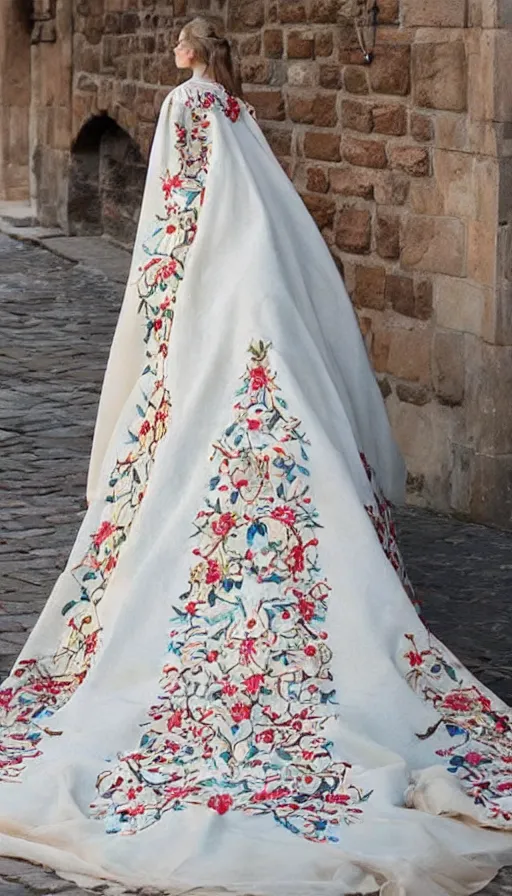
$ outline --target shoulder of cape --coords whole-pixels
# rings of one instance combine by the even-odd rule
[[[245,108],[252,114],[253,110],[248,104],[234,97],[221,86],[216,84],[210,87],[192,80],[185,82],[172,90],[169,97],[172,107],[184,106],[191,110],[208,110],[212,112],[222,113],[232,121],[237,121],[241,110]]]

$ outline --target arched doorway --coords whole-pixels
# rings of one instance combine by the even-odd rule
[[[72,146],[68,198],[68,224],[70,234],[80,236],[107,235],[128,248],[133,246],[146,173],[146,163],[133,139],[107,115],[100,115],[92,118],[83,126]]]

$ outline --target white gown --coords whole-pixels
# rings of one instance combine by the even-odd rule
[[[387,896],[465,896],[483,887],[512,856],[512,746],[509,711],[428,632],[417,614],[396,542],[388,500],[402,499],[404,471],[346,291],[321,236],[248,111],[217,85],[194,79],[172,92],[163,105],[154,142],[130,277],[103,387],[90,471],[90,505],[66,567],[18,661],[0,691],[0,854],[43,863],[76,881],[101,878],[182,893],[195,888],[223,888],[232,893],[277,896],[337,896],[378,891]]]

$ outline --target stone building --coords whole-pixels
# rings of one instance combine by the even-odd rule
[[[177,81],[171,50],[182,22],[197,13],[219,18],[239,50],[247,98],[254,104],[271,145],[296,184],[341,266],[386,399],[394,430],[409,465],[411,499],[482,520],[512,526],[512,274],[510,249],[512,224],[512,0],[379,0],[374,59],[366,65],[353,18],[363,14],[366,0],[0,0],[0,199],[33,199],[39,221],[79,235],[105,233],[127,245],[132,240],[154,122],[163,97]],[[373,43],[372,27],[358,32],[365,48]]]

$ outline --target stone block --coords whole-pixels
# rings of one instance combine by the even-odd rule
[[[405,106],[394,104],[392,105],[384,105],[374,106],[372,110],[372,118],[373,128],[376,132],[389,135],[399,136],[406,133],[407,125],[407,115]]]
[[[416,112],[412,112],[410,118],[410,132],[412,137],[419,142],[424,143],[431,142],[434,136],[434,128],[432,120],[430,117]]]
[[[442,275],[438,275],[435,280],[434,293],[434,304],[437,323],[440,327],[481,336],[485,318],[486,307],[491,296],[491,291],[482,286],[472,283],[466,279],[461,279]]]
[[[431,362],[430,364],[432,335],[430,327],[415,328],[394,326],[386,328],[382,331],[375,330],[374,343],[376,353],[382,352],[377,363],[384,365],[378,370],[411,382],[429,385],[431,381]]]
[[[319,82],[320,86],[329,89],[339,90],[342,85],[342,71],[338,65],[328,64],[324,64],[319,66]]]
[[[396,383],[396,394],[400,401],[406,402],[418,406],[422,406],[428,403],[431,399],[432,395],[430,387],[407,383]]]
[[[337,20],[339,8],[339,0],[311,0],[308,19],[312,22],[319,23],[331,23],[335,24]]]
[[[310,87],[315,85],[317,81],[317,69],[312,61],[304,61],[300,62],[293,62],[288,65],[287,76],[288,83],[293,86],[305,88]]]
[[[346,207],[339,212],[335,236],[336,245],[341,249],[345,251],[359,254],[368,252],[371,244],[371,218],[370,214],[367,210],[350,207]]]
[[[263,34],[263,44],[265,55],[271,58],[282,58],[284,49],[283,42],[283,33],[281,29],[266,29]]]
[[[433,340],[432,362],[432,373],[434,390],[437,398],[443,405],[454,406],[461,404],[464,399],[465,375],[465,366],[464,335],[453,331],[437,331]]]
[[[376,202],[381,205],[388,205],[403,206],[406,202],[409,195],[410,185],[410,179],[402,173],[386,171],[381,171],[374,182],[374,193]]]
[[[466,27],[467,9],[467,0],[428,0],[402,0],[402,24],[406,27],[462,28]]]
[[[438,150],[434,152],[433,161],[434,174],[437,186],[443,198],[444,214],[463,217],[475,217],[475,194],[473,186],[473,174],[474,160],[473,156],[467,153],[455,152],[444,150]]]
[[[373,127],[372,114],[372,109],[370,105],[356,100],[345,100],[342,102],[341,115],[341,120],[344,128],[355,130],[364,133],[370,133]]]
[[[229,11],[228,26],[230,31],[246,31],[254,28],[258,28],[262,27],[265,21],[265,15],[264,0],[237,0],[237,2],[229,4]]]
[[[334,219],[335,209],[335,203],[332,198],[315,194],[306,194],[301,197],[320,230],[332,227]]]
[[[467,275],[479,284],[494,286],[496,275],[497,245],[495,228],[489,228],[488,223],[477,221],[468,221],[468,230]]]
[[[454,218],[420,216],[410,215],[402,236],[402,250],[401,261],[403,267],[423,271],[427,271],[461,277],[466,275],[465,230],[465,225],[461,220]]]
[[[508,453],[497,456],[482,454],[475,454],[471,464],[470,498],[468,512],[472,520],[508,529],[512,528],[512,454]]]
[[[327,171],[320,167],[310,167],[307,171],[307,187],[308,191],[320,193],[326,193],[329,188],[329,180]]]
[[[285,112],[283,96],[279,89],[270,90],[264,90],[246,91],[246,98],[249,103],[254,106],[257,115],[259,119],[281,121],[285,119]]]
[[[315,95],[305,95],[303,91],[289,93],[287,99],[288,115],[293,122],[312,124],[314,120],[315,106]]]
[[[274,125],[263,122],[262,127],[265,136],[273,152],[279,159],[290,155],[292,148],[292,130],[288,124],[281,126],[277,124]]]
[[[340,142],[340,138],[338,134],[315,131],[311,131],[305,134],[304,143],[304,150],[306,157],[326,161],[341,161]]]
[[[368,78],[366,70],[361,67],[353,66],[347,66],[344,71],[343,78],[345,88],[349,93],[361,95],[365,95],[369,93]]]
[[[330,169],[330,187],[332,192],[347,196],[354,196],[372,200],[374,191],[371,175],[368,171],[359,171],[351,167],[352,168],[334,168]]]
[[[434,216],[443,215],[444,211],[444,198],[436,183],[432,178],[426,179],[416,179],[411,180],[409,196],[410,200],[409,205],[411,211],[419,215],[430,215]]]
[[[315,44],[313,32],[307,31],[290,31],[287,36],[287,57],[290,59],[312,59],[314,56],[314,46]]]
[[[396,312],[405,316],[427,321],[432,315],[432,286],[429,280],[414,281],[412,277],[392,274],[388,274],[386,282],[386,302],[391,305]]]
[[[382,212],[377,213],[375,234],[377,254],[382,258],[395,259],[399,257],[400,253],[400,218],[396,215],[392,213]]]
[[[386,272],[384,266],[367,266],[357,264],[355,271],[355,281],[354,302],[356,306],[381,310],[385,309],[386,301],[385,295],[386,277]]]
[[[382,25],[385,24],[398,24],[399,18],[399,0],[379,0],[378,9],[378,23]]]
[[[243,83],[256,84],[266,84],[270,82],[272,73],[271,65],[268,59],[253,58],[247,57],[241,60],[241,75]]]
[[[389,164],[392,169],[401,170],[415,177],[420,177],[427,176],[430,172],[430,158],[429,151],[423,147],[400,145],[391,146],[389,149]]]
[[[492,345],[474,337],[466,337],[466,393],[468,437],[480,454],[499,455],[510,454],[512,443],[512,415],[510,411],[510,397],[512,393],[512,347]]]
[[[372,89],[377,93],[406,96],[410,89],[410,67],[411,51],[409,46],[405,45],[376,46],[373,63],[370,68],[370,81]]]
[[[315,57],[327,57],[332,55],[334,47],[333,44],[333,35],[332,31],[325,31],[315,33],[315,45],[314,49]]]
[[[435,143],[437,148],[458,151],[470,151],[470,140],[468,124],[468,116],[464,114],[449,112],[438,112],[435,117]]]
[[[345,160],[355,166],[381,169],[387,166],[386,148],[384,142],[375,140],[362,140],[346,137],[343,141],[343,155]]]
[[[286,24],[292,24],[305,22],[307,17],[306,14],[306,7],[303,0],[279,0],[278,9],[278,18],[281,23]],[[248,0],[248,2],[252,2],[252,0]]]
[[[413,98],[417,106],[442,110],[463,111],[467,106],[467,64],[464,44],[460,39],[446,43],[417,43],[413,45],[412,58]]]

